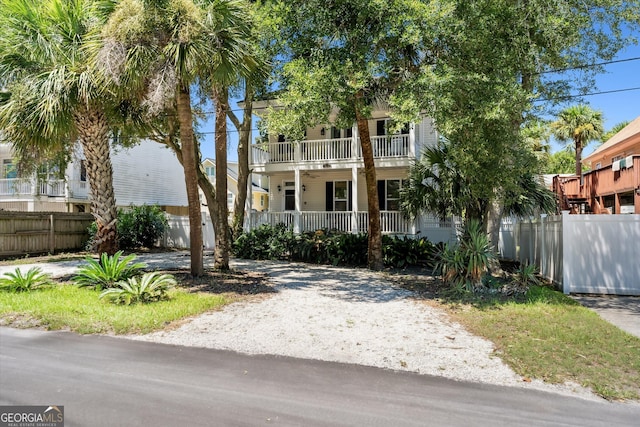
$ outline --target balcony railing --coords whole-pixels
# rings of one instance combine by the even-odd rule
[[[9,178],[11,179],[0,179],[0,196],[10,196],[25,195],[29,195],[33,194],[33,190],[31,181],[23,179]]]
[[[308,140],[297,142],[287,142],[265,143],[251,145],[252,164],[268,164],[310,162],[323,162],[345,160],[362,160],[362,152],[359,139],[349,138],[337,138],[339,139],[315,140]],[[410,138],[408,134],[397,135],[379,136],[370,137],[375,158],[405,158],[411,155]]]
[[[67,185],[69,190],[69,196],[78,199],[87,199],[89,195],[88,186],[86,181],[76,181],[52,180],[40,181],[36,184],[35,180],[19,178],[13,178],[9,179],[0,179],[0,196],[36,196],[59,197],[67,197]]]

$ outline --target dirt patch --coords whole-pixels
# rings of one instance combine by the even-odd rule
[[[232,270],[228,271],[218,271],[212,270],[206,271],[201,277],[194,277],[186,270],[165,270],[160,272],[173,275],[178,283],[180,288],[186,289],[190,292],[200,292],[218,294],[226,294],[230,293],[242,296],[259,295],[266,295],[276,293],[277,291],[266,275],[261,273]]]

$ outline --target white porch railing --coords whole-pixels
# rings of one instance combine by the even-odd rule
[[[19,179],[15,178],[8,179],[0,179],[0,196],[30,195],[32,195],[33,191],[32,184],[30,180]]]
[[[362,160],[362,152],[359,139],[347,138],[316,140],[308,140],[297,142],[283,142],[254,144],[251,148],[252,157],[251,164],[320,162],[340,160]],[[400,135],[375,136],[371,138],[375,158],[404,158],[410,156],[410,135],[403,134]]]
[[[69,191],[69,197],[77,199],[87,199],[89,196],[89,187],[87,181],[68,181]]]
[[[53,197],[64,197],[66,193],[65,190],[65,180],[48,180],[39,182],[39,195],[43,195]]]
[[[300,232],[314,231],[321,229],[333,230],[350,233],[355,232],[366,232],[368,228],[368,212],[357,212],[357,230],[353,225],[353,212],[317,211],[304,211],[299,213],[299,228]],[[413,222],[407,219],[399,211],[381,211],[381,229],[383,234],[413,234]],[[252,212],[249,218],[249,227],[252,229],[264,224],[268,224],[273,226],[281,223],[288,227],[295,228],[296,222],[295,218],[297,214],[294,212]]]

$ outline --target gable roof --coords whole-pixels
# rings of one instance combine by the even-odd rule
[[[631,122],[625,127],[617,133],[604,143],[599,146],[596,150],[588,156],[582,160],[585,161],[617,144],[626,140],[640,133],[640,116]]]

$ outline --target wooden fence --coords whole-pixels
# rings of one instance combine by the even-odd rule
[[[93,215],[85,213],[33,212],[0,212],[0,258],[30,254],[53,253],[65,250],[73,250],[82,249],[88,238],[87,228],[93,221]]]

